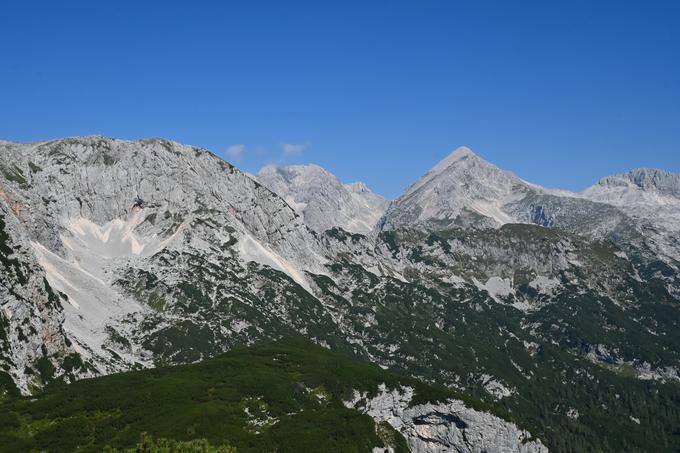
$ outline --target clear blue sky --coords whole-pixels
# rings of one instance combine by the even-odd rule
[[[466,144],[483,157],[531,181],[548,186],[579,190],[605,175],[645,165],[680,172],[680,1],[344,1],[136,2],[21,1],[4,1],[0,7],[0,139],[30,141],[74,135],[101,134],[121,138],[164,137],[209,148],[247,171],[256,172],[263,164],[317,162],[346,181],[363,180],[379,193],[393,197],[455,147]]]

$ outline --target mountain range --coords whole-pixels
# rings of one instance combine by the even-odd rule
[[[427,411],[406,422],[405,386],[386,385],[365,389],[348,386],[332,398],[362,409],[378,425],[386,422],[412,451],[676,451],[680,446],[680,241],[680,175],[646,168],[604,178],[580,193],[539,187],[487,162],[466,148],[456,149],[391,202],[373,193],[362,183],[344,184],[320,166],[266,167],[253,177],[206,150],[159,139],[125,141],[93,136],[32,143],[0,142],[0,387],[13,406],[18,395],[44,395],[81,380],[115,373],[207,361],[225,351],[299,335],[320,346],[428,385],[445,387],[489,409],[459,423],[457,396],[428,401]],[[358,398],[343,400],[354,389]]]

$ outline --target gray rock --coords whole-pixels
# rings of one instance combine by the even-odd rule
[[[257,180],[285,199],[304,219],[309,227],[321,233],[336,226],[353,233],[370,233],[387,208],[388,201],[372,192],[362,183],[343,184],[332,174],[317,165],[296,165],[294,166],[278,167],[270,166],[263,168],[257,175]]]
[[[532,439],[528,432],[520,429],[515,425],[490,414],[469,408],[461,401],[452,400],[439,404],[410,405],[413,395],[413,389],[409,387],[388,390],[384,384],[379,387],[377,395],[372,397],[356,392],[351,400],[345,402],[346,407],[359,409],[369,415],[377,422],[386,422],[403,435],[413,453],[442,453],[446,452],[479,453],[488,451],[528,453],[539,452],[543,453],[549,450],[537,439]]]

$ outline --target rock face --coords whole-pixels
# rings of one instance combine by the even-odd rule
[[[26,393],[30,390],[37,388],[51,380],[51,371],[62,367],[61,375],[70,372],[69,366],[64,366],[64,360],[71,360],[75,365],[77,357],[65,335],[62,326],[64,318],[61,296],[51,286],[33,254],[29,240],[25,235],[15,212],[4,197],[0,202],[0,378],[9,376],[21,392]]]
[[[163,282],[164,288],[182,281],[191,256],[203,258],[214,265],[221,262],[221,270],[240,268],[252,260],[284,273],[300,285],[306,286],[305,270],[323,274],[325,261],[319,240],[307,229],[302,220],[284,201],[230,165],[206,151],[161,140],[129,142],[96,137],[88,137],[25,145],[3,143],[0,164],[5,177],[2,187],[4,206],[11,206],[14,211],[12,237],[19,241],[27,258],[40,264],[34,287],[49,287],[63,295],[59,316],[44,320],[59,325],[59,317],[64,317],[62,342],[69,342],[87,364],[81,372],[91,369],[104,373],[153,364],[154,358],[146,352],[151,345],[131,342],[136,333],[147,337],[163,324],[148,330],[140,326],[156,314],[158,308],[149,303],[149,295],[134,287],[137,278],[145,282],[140,288],[151,289],[151,284]],[[27,355],[48,331],[35,328],[24,347]],[[16,362],[11,374],[23,375],[23,368]],[[34,298],[28,298],[33,304],[46,305]],[[33,323],[42,317],[27,316]]]
[[[549,450],[538,440],[532,440],[529,433],[508,422],[490,414],[470,409],[461,401],[452,400],[439,404],[430,404],[410,405],[414,393],[412,388],[406,387],[399,389],[388,390],[384,384],[379,387],[377,396],[370,397],[355,391],[352,400],[345,402],[346,407],[359,409],[369,415],[377,422],[386,422],[404,436],[411,451],[415,453],[436,453],[445,452],[478,453],[490,451],[533,453],[545,453]]]
[[[317,165],[296,165],[279,168],[272,166],[265,167],[257,175],[257,180],[285,199],[304,219],[305,223],[314,230],[321,232],[336,227],[355,233],[369,233],[375,226],[387,207],[388,201],[372,192],[362,183],[343,184],[335,176]]]
[[[465,221],[481,223],[486,226],[498,226],[515,221],[510,213],[503,210],[504,205],[520,199],[535,189],[512,174],[501,170],[478,157],[467,148],[461,147],[454,151],[408,188],[391,206],[384,220],[384,228],[393,229],[401,226],[419,224],[443,228]]]
[[[607,177],[582,192],[580,196],[595,201],[615,206],[640,221],[644,220],[657,227],[670,231],[680,231],[680,175],[656,169],[637,169],[627,173]]]
[[[408,188],[390,207],[381,223],[382,229],[387,230],[416,225],[435,230],[443,230],[456,227],[473,228],[496,228],[509,223],[531,223],[549,227],[555,226],[582,234],[599,237],[616,228],[626,217],[616,208],[593,202],[570,192],[543,188],[520,179],[512,173],[501,169],[485,161],[467,148],[463,147],[454,151]]]
[[[630,217],[644,237],[646,245],[653,251],[653,255],[664,262],[676,272],[680,269],[680,242],[677,237],[680,232],[680,175],[661,170],[642,168],[623,174],[606,177],[580,194],[584,198],[616,207]]]
[[[680,199],[680,175],[658,169],[640,168],[623,174],[606,177],[602,179],[597,183],[584,191],[583,195],[588,198],[621,206],[652,203],[657,205],[675,203]]]
[[[315,267],[315,242],[301,220],[285,203],[232,166],[206,151],[161,140],[130,142],[93,137],[23,146],[10,145],[3,148],[3,167],[9,171],[16,169],[27,179],[23,182],[10,181],[8,196],[21,206],[25,217],[32,217],[36,224],[26,223],[32,237],[50,248],[61,251],[65,248],[60,236],[62,228],[68,229],[82,218],[100,227],[141,210],[168,213],[176,218],[156,218],[162,225],[155,225],[157,229],[175,224],[175,230],[183,228],[184,219],[178,220],[174,214],[179,213],[195,214],[219,208],[227,223],[247,231],[256,241],[265,241],[282,253],[287,253],[304,266]],[[129,252],[151,254],[150,244],[139,244],[140,249],[130,248]],[[157,233],[145,225],[142,232]]]

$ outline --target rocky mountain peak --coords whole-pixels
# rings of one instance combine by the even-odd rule
[[[482,164],[490,165],[475,154],[468,148],[463,146],[456,149],[430,169],[427,173],[410,186],[405,192],[404,196],[414,192],[424,186],[427,182],[436,178],[445,173],[454,171]]]
[[[361,182],[353,182],[355,183],[351,183],[345,184],[345,187],[350,191],[354,193],[366,193],[371,192],[371,191],[365,183]]]
[[[464,159],[475,159],[482,160],[469,148],[465,146],[462,146],[457,148],[453,151],[446,157],[437,164],[433,169],[434,170],[447,167],[455,163]]]
[[[660,451],[670,445],[679,410],[670,404],[678,390],[665,384],[680,380],[677,326],[680,203],[657,206],[649,200],[673,201],[674,175],[652,170],[638,170],[596,186],[606,202],[593,202],[583,195],[542,189],[492,165],[463,147],[444,158],[389,207],[384,224],[393,230],[365,237],[327,228],[340,227],[352,232],[369,232],[388,203],[361,183],[346,184],[319,166],[266,167],[257,177],[261,184],[205,150],[157,139],[130,142],[95,136],[28,144],[0,143],[0,400],[5,384],[13,382],[23,393],[62,378],[68,381],[142,367],[195,362],[241,345],[299,334],[318,344],[452,388],[469,388],[498,402],[552,446],[569,451]],[[377,393],[363,383],[381,381],[343,373],[347,390],[356,389],[345,405],[393,425],[415,451],[437,451],[464,444],[463,450],[545,451],[525,430],[437,396],[437,404],[425,404],[417,381],[398,387],[392,376]],[[299,389],[321,407],[339,398],[306,386]],[[572,429],[579,418],[611,428],[605,434]],[[651,389],[659,395],[639,411],[629,403],[643,401]],[[611,393],[613,387],[625,389],[624,399]],[[246,399],[260,407],[259,392]],[[602,395],[601,404],[592,405],[593,392]],[[565,405],[564,386],[572,389]],[[628,424],[606,424],[612,418]],[[483,442],[473,448],[470,438]]]
[[[291,165],[282,167],[274,165],[268,165],[264,167],[258,172],[258,176],[263,175],[278,174],[285,178],[286,180],[293,181],[297,178],[322,177],[322,178],[337,179],[335,176],[323,168],[315,164],[304,164],[300,165]]]
[[[498,226],[516,221],[513,217],[501,209],[503,205],[522,197],[526,192],[536,190],[536,188],[517,177],[513,173],[503,170],[484,160],[465,147],[460,147],[447,156],[413,184],[397,199],[387,214],[383,225],[388,228],[417,223],[436,224],[440,227],[446,228],[459,220],[460,216],[466,217],[482,226]]]
[[[605,177],[592,186],[581,192],[584,197],[597,201],[604,202],[624,207],[627,209],[638,206],[655,207],[671,205],[677,205],[680,201],[680,175],[663,170],[648,168],[639,168],[626,173]]]
[[[304,218],[306,225],[315,230],[321,232],[334,227],[339,227],[351,232],[360,233],[369,233],[383,214],[388,204],[387,200],[371,191],[366,185],[360,182],[344,185],[336,176],[317,165],[292,165],[284,167],[266,166],[256,176],[258,181],[280,196]]]
[[[639,168],[623,174],[606,177],[599,181],[596,185],[607,187],[617,187],[626,186],[636,188],[645,191],[653,191],[662,194],[676,197],[680,197],[680,174],[675,174],[664,170],[651,168]]]

